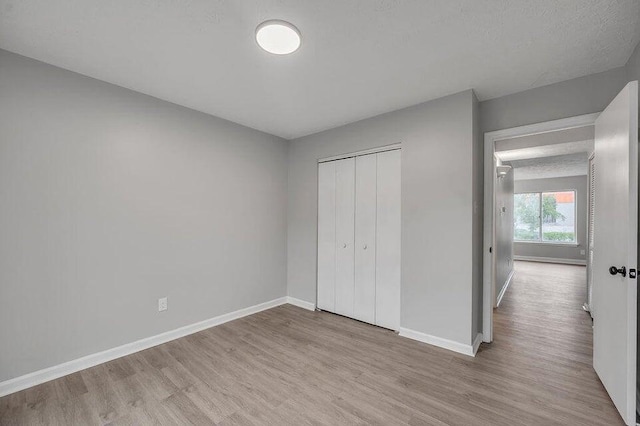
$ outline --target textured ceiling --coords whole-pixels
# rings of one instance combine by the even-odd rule
[[[550,178],[587,175],[588,169],[588,158],[594,148],[594,126],[584,126],[582,127],[565,129],[497,141],[495,155],[506,164],[513,166],[515,180]]]
[[[545,146],[550,148],[554,145],[559,145],[583,141],[594,140],[594,125],[586,126],[564,129],[554,131],[498,140],[495,144],[496,155],[504,155],[508,151],[519,150],[527,148],[539,148]]]
[[[640,37],[640,0],[562,0],[439,0],[433,1],[361,0],[0,0],[0,47],[24,55],[287,138],[308,134],[473,87],[482,100],[618,67],[624,65]],[[276,57],[259,50],[254,40],[254,28],[262,21],[275,18],[289,20],[303,32],[302,48],[291,56]]]
[[[588,173],[588,153],[573,154],[531,159],[513,161],[506,163],[513,167],[515,180],[537,179],[587,175]]]
[[[593,140],[586,140],[588,141],[572,142],[543,146],[533,147],[507,151],[496,152],[496,157],[500,158],[503,161],[508,162],[516,160],[531,159],[555,156],[567,155],[577,153],[588,153],[593,152],[594,144]]]

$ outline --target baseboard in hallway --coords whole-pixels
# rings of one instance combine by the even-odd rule
[[[522,261],[535,262],[548,263],[586,266],[586,260],[576,259],[560,258],[548,257],[526,256],[517,256],[513,256],[515,261]]]
[[[501,289],[501,290],[497,298],[497,299],[495,307],[499,307],[500,304],[512,280],[515,273],[515,269],[512,269],[509,275]]]

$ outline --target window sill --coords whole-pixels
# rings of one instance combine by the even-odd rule
[[[572,247],[576,248],[580,246],[580,244],[575,242],[571,243],[554,242],[536,241],[523,241],[515,240],[512,242],[519,244],[531,244],[536,245],[555,246],[568,247]]]

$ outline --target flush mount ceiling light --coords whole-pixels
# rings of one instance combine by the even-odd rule
[[[295,52],[299,47],[301,43],[301,36],[299,30],[293,25],[285,21],[279,20],[270,20],[262,23],[257,27],[255,36],[258,44],[261,48],[270,53],[278,55],[285,55]]]

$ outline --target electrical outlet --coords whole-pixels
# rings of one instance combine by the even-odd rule
[[[587,254],[586,253],[585,250],[580,250],[580,254],[583,255]]]
[[[159,312],[166,311],[168,308],[168,299],[167,297],[163,297],[163,298],[158,299],[158,310]]]

